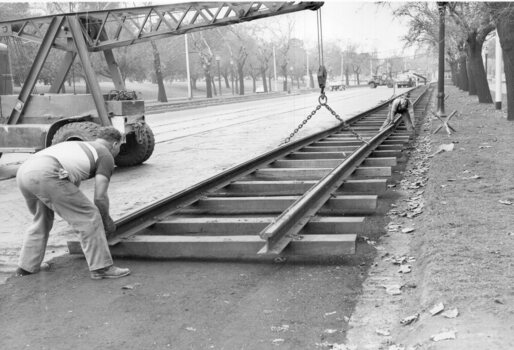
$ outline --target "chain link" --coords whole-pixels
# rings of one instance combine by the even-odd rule
[[[295,134],[297,134],[302,127],[317,113],[317,111],[321,109],[322,105],[320,103],[302,122],[298,125],[288,137],[284,139],[284,140],[279,146],[286,144],[293,138]]]
[[[344,129],[349,131],[361,141],[364,143],[370,144],[365,140],[340,117],[327,103],[328,99],[323,92],[318,99],[319,104],[316,107],[293,131],[279,146],[283,145],[288,143],[311,118],[320,110],[322,106],[326,108],[338,121],[340,121]]]

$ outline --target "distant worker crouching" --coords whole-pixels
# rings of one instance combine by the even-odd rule
[[[394,118],[397,114],[401,114],[402,119],[405,124],[408,131],[411,132],[415,132],[412,118],[414,117],[413,105],[409,99],[405,96],[400,96],[393,101],[390,112],[381,128],[382,129],[386,127],[393,122]]]
[[[55,212],[72,226],[79,236],[80,243],[88,265],[92,279],[117,278],[130,274],[130,269],[114,267],[106,235],[115,231],[116,227],[109,213],[109,200],[107,192],[111,176],[115,166],[114,159],[119,153],[122,135],[114,127],[103,127],[98,130],[96,141],[70,141],[57,144],[43,150],[30,157],[17,171],[17,184],[26,201],[29,210],[34,216],[33,221],[26,233],[20,255],[16,276],[23,276],[38,272],[44,257],[49,234],[53,224]],[[94,205],[79,189],[80,181],[95,177]]]

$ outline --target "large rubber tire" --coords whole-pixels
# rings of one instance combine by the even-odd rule
[[[141,164],[149,158],[153,152],[155,144],[153,132],[147,124],[143,124],[143,128],[142,143],[138,143],[135,133],[130,133],[126,135],[126,142],[121,147],[119,155],[115,159],[115,164],[121,167],[128,166],[133,166]]]
[[[375,88],[378,86],[374,83],[369,83],[370,88]]]
[[[100,125],[92,122],[74,122],[72,123],[66,124],[59,128],[52,138],[52,144],[55,144],[66,141],[91,141],[96,139],[98,128],[99,130]]]

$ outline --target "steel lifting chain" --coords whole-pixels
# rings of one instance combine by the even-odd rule
[[[326,86],[327,74],[326,68],[324,66],[320,66],[318,73],[318,83],[321,90],[321,93],[318,99],[319,104],[316,107],[293,131],[280,145],[288,143],[311,118],[320,110],[322,106],[326,108],[337,120],[341,122],[343,129],[348,130],[361,141],[367,144],[369,143],[365,140],[342,119],[327,103],[328,99],[324,91]]]

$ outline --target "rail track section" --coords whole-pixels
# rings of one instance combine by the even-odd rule
[[[340,125],[279,147],[250,161],[241,164],[181,192],[153,203],[116,221],[117,230],[109,240],[112,254],[117,257],[162,258],[265,259],[280,256],[337,256],[355,253],[357,235],[363,233],[366,217],[375,213],[379,196],[387,190],[387,182],[411,137],[399,117],[384,130],[379,130],[387,115],[391,99],[346,121],[367,143],[361,141]],[[427,106],[429,85],[412,89],[410,97],[419,116]],[[78,254],[82,253],[79,241],[68,241],[69,253]]]

